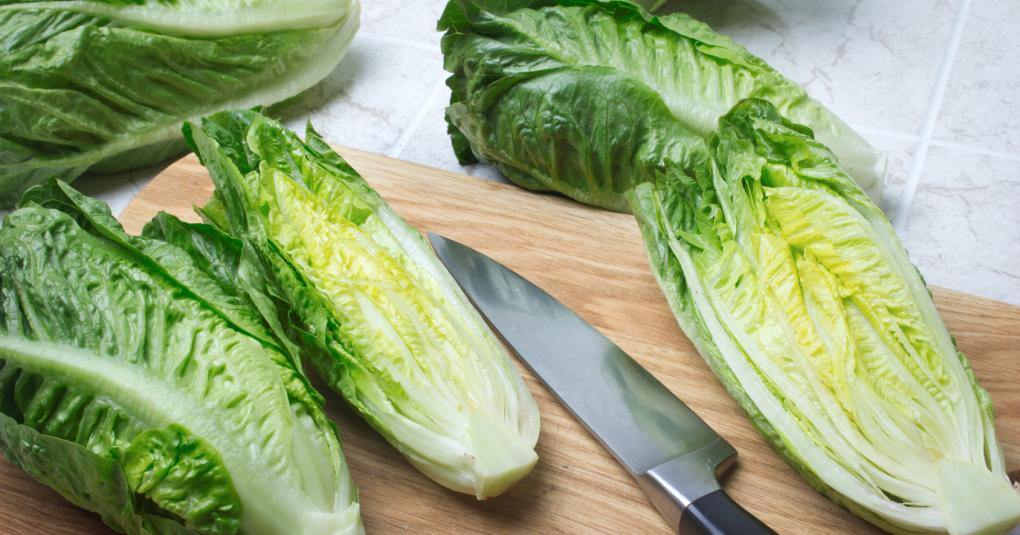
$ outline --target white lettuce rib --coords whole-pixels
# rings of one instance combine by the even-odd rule
[[[143,5],[115,4],[83,0],[66,1],[23,2],[0,6],[0,11],[12,10],[43,9],[79,12],[105,17],[117,21],[182,35],[191,35],[207,37],[284,30],[322,28],[336,24],[351,11],[357,11],[357,0],[304,0],[296,7],[292,1],[276,0],[212,1],[208,0],[180,0],[173,6],[151,0]]]

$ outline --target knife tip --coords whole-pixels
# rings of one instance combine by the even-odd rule
[[[435,247],[438,241],[439,242],[445,241],[445,238],[441,235],[435,232],[431,231],[426,231],[426,236],[428,241]]]

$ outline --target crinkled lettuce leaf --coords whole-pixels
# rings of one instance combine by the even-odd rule
[[[530,471],[537,459],[534,449],[539,429],[538,409],[508,355],[417,231],[405,223],[382,198],[309,127],[305,141],[268,118],[253,112],[224,112],[185,127],[186,137],[210,173],[216,186],[212,202],[200,211],[207,220],[240,241],[261,260],[270,294],[286,301],[287,307],[261,309],[267,319],[285,325],[293,342],[308,349],[311,362],[325,381],[425,475],[453,490],[485,498],[499,494]]]
[[[629,198],[643,234],[652,268],[681,327],[767,440],[817,489],[872,523],[895,533],[999,533],[1020,520],[1020,495],[1010,487],[993,425],[992,405],[944,325],[926,287],[887,219],[840,165],[832,151],[812,137],[811,130],[782,117],[775,105],[753,98],[740,103],[720,120],[718,133],[711,138],[710,173],[692,177],[676,166],[634,189]]]
[[[104,0],[0,0],[0,207],[10,207],[24,190],[54,175],[69,181],[87,171],[98,173],[120,171],[152,164],[185,151],[180,132],[183,121],[224,109],[274,104],[300,93],[327,75],[344,55],[360,22],[358,0],[310,0],[297,7],[279,0],[142,0],[127,2]]]
[[[629,210],[624,194],[632,185],[647,181],[669,164],[682,166],[689,175],[697,171],[707,156],[704,143],[715,130],[718,119],[743,97],[767,99],[793,120],[811,127],[818,139],[831,147],[858,183],[877,198],[882,184],[883,159],[868,143],[798,86],[738,45],[681,12],[657,17],[626,0],[450,0],[438,26],[446,32],[442,44],[452,97],[446,113],[454,149],[462,163],[484,160],[492,162],[511,180],[528,189],[555,191],[586,203],[621,211]]]
[[[356,489],[350,479],[335,428],[322,411],[321,400],[301,373],[296,354],[279,341],[245,297],[224,286],[185,251],[167,241],[126,235],[103,203],[87,198],[55,179],[28,191],[17,210],[6,217],[0,233],[0,445],[6,457],[77,505],[100,514],[108,525],[125,533],[266,534],[314,533],[355,534],[362,532]],[[232,242],[211,244],[206,250],[230,251]]]

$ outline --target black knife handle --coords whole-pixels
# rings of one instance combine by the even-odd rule
[[[680,518],[679,529],[679,535],[775,535],[775,532],[731,499],[724,491],[720,489],[705,495],[691,502],[684,510]]]

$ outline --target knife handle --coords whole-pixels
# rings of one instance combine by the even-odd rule
[[[724,491],[720,489],[694,500],[684,509],[679,522],[679,535],[775,535],[775,532],[731,499]]]

